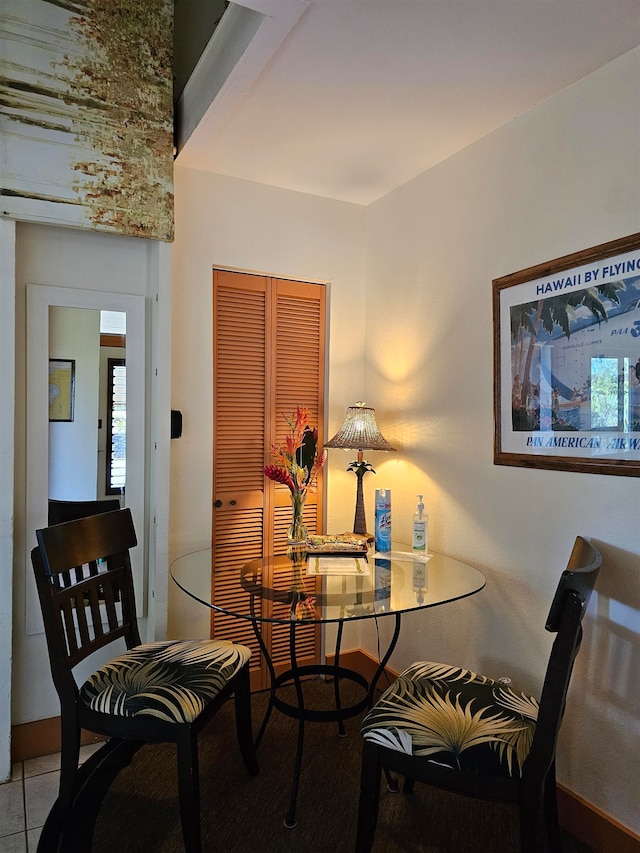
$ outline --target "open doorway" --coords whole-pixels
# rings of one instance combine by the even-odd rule
[[[145,614],[148,602],[146,578],[145,479],[145,297],[36,285],[27,285],[27,455],[26,529],[34,530],[47,525],[48,498],[63,500],[94,500],[100,496],[97,485],[99,470],[104,469],[98,450],[100,380],[100,312],[115,312],[123,315],[126,346],[106,347],[114,357],[126,357],[126,435],[125,484],[120,499],[133,513],[140,546],[131,557],[139,616]],[[48,366],[50,358],[75,362],[73,420],[50,421],[49,416]],[[33,584],[28,583],[26,610],[26,634],[42,633],[41,618]],[[58,310],[74,312],[64,316],[64,332],[52,318]],[[25,556],[28,564],[32,541],[28,539]]]

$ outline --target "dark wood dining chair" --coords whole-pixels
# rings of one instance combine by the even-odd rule
[[[540,701],[520,691],[506,679],[497,680],[446,664],[419,662],[406,669],[386,691],[366,717],[362,725],[363,747],[356,853],[372,850],[376,827],[382,770],[405,777],[404,792],[411,792],[415,781],[478,798],[518,804],[522,853],[541,853],[546,850],[561,853],[561,844],[556,801],[555,751],[573,665],[582,639],[582,620],[601,565],[601,554],[588,540],[577,536],[566,570],[562,572],[547,619],[545,629],[556,634],[549,658]]]
[[[179,804],[185,847],[188,852],[201,850],[197,735],[233,693],[235,701],[236,729],[242,757],[250,774],[258,773],[252,737],[249,673],[250,649],[227,641],[164,641],[141,643],[137,621],[129,550],[138,544],[129,508],[99,514],[36,531],[38,545],[31,554],[45,630],[52,675],[61,705],[61,767],[58,796],[40,837],[39,851],[90,849],[90,835],[101,799],[118,771],[145,742],[173,742],[177,746]],[[79,686],[73,669],[92,654],[113,642],[119,643],[121,651]],[[81,728],[109,738],[87,762],[78,767]],[[91,572],[75,572],[81,566],[91,566]]]

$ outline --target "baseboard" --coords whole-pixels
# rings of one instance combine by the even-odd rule
[[[613,818],[562,785],[558,784],[557,793],[560,824],[565,830],[596,853],[640,853],[640,836],[621,824]]]
[[[13,762],[21,761],[59,752],[61,748],[60,716],[58,716],[28,723],[12,726],[11,731],[11,754]],[[101,736],[82,730],[81,745],[91,744],[106,739]]]
[[[341,665],[360,673],[368,680],[372,679],[377,669],[379,664],[378,660],[362,649],[356,649],[340,653],[339,661]],[[387,667],[378,682],[378,687],[383,690],[394,680],[398,677],[398,673]],[[333,664],[336,656],[332,654],[327,654],[326,659],[328,664]]]
[[[558,784],[557,789],[559,817],[561,826],[575,838],[585,844],[595,853],[640,853],[640,837],[611,817],[563,786]],[[340,654],[340,664],[359,672],[369,680],[375,673],[378,663],[376,659],[362,649],[348,651]],[[399,674],[387,667],[378,684],[383,689]],[[334,655],[327,655],[327,661],[332,664]]]

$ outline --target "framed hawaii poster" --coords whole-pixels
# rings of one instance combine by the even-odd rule
[[[640,234],[635,234],[493,280],[495,434],[494,439],[494,464],[636,476],[640,476]]]

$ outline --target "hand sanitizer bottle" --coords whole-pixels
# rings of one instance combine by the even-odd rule
[[[416,511],[413,516],[412,541],[412,547],[415,552],[427,553],[428,525],[428,517],[424,512],[424,505],[422,502],[423,495],[418,495],[418,502]]]

